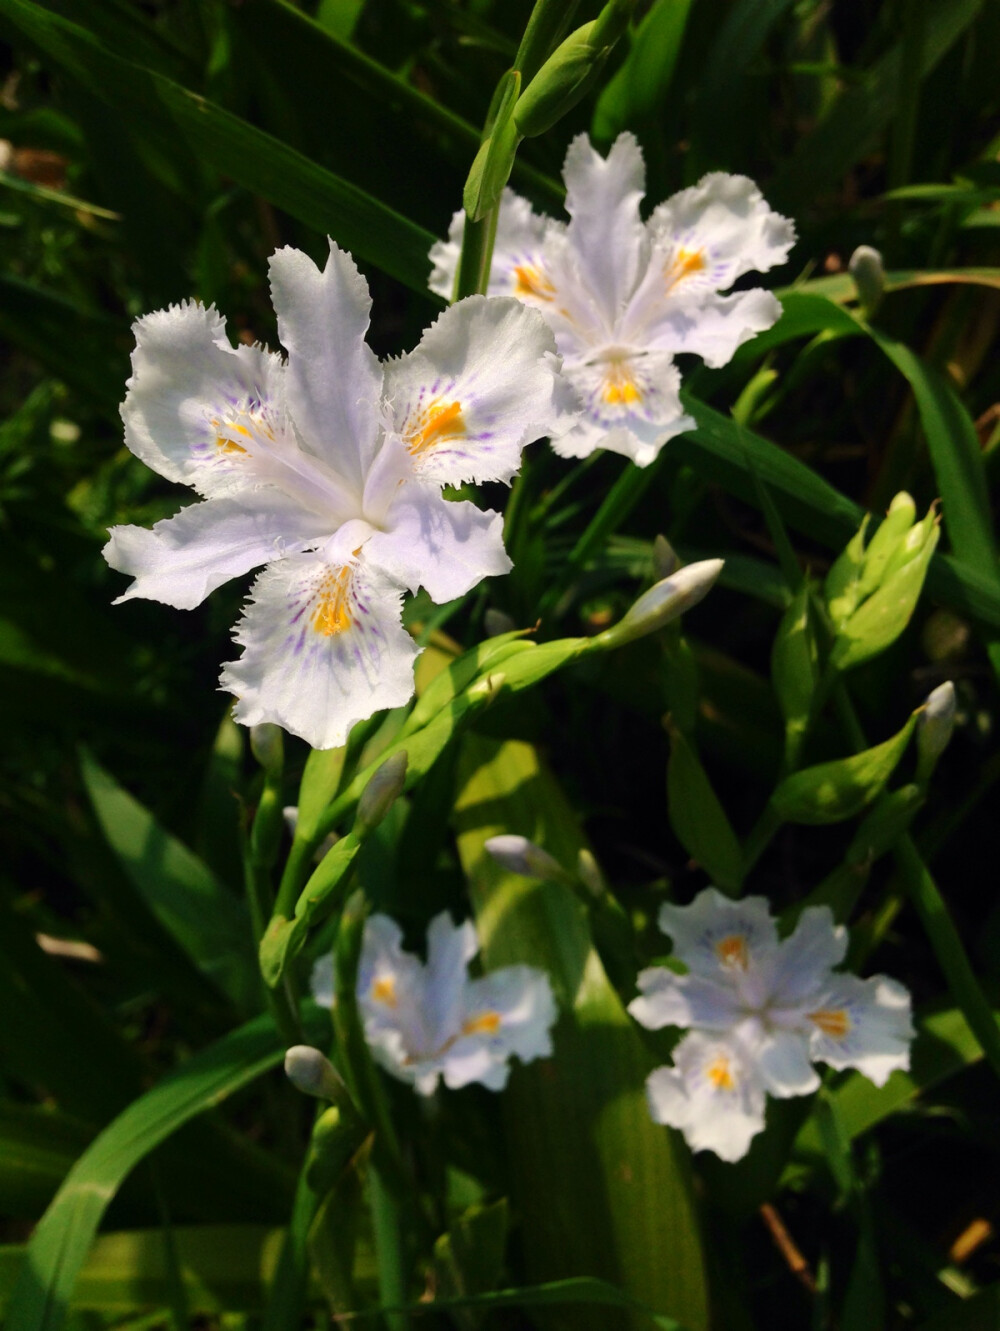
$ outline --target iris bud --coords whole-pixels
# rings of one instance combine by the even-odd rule
[[[702,599],[714,585],[723,567],[722,559],[710,559],[686,565],[669,577],[660,581],[639,597],[618,623],[593,639],[593,643],[603,648],[616,648],[654,632],[674,620]]]
[[[861,245],[855,249],[849,261],[849,271],[855,283],[860,302],[867,316],[871,317],[880,302],[885,290],[885,271],[881,253],[876,249],[867,245]]]
[[[486,840],[485,848],[494,860],[507,871],[526,877],[540,879],[544,881],[558,881],[566,878],[566,874],[561,865],[546,851],[523,836],[514,834],[501,834]]]
[[[408,757],[406,750],[400,750],[381,765],[371,778],[359,799],[354,830],[360,838],[366,835],[380,823],[403,790],[406,778]]]

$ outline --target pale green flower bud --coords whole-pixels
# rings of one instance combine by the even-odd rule
[[[339,1101],[346,1093],[343,1081],[330,1062],[320,1050],[307,1045],[297,1045],[287,1049],[284,1065],[285,1073],[294,1086],[303,1093],[314,1097],[331,1101]]]
[[[256,760],[269,776],[280,774],[283,763],[283,733],[280,727],[272,723],[265,722],[250,727],[250,739],[251,749]]]
[[[932,691],[918,717],[917,730],[918,763],[917,779],[922,785],[929,779],[938,760],[950,741],[954,729],[956,710],[956,695],[952,681],[946,681]]]
[[[507,871],[526,877],[539,879],[543,881],[561,881],[567,877],[561,865],[546,851],[523,836],[515,834],[501,834],[486,840],[485,848],[494,860]]]
[[[602,872],[594,856],[586,847],[579,849],[577,860],[577,875],[580,881],[594,898],[601,899],[606,895],[607,889]]]
[[[403,790],[407,772],[408,756],[406,750],[400,750],[379,767],[369,781],[359,800],[354,829],[359,838],[364,837],[380,823]]]
[[[593,640],[603,648],[616,648],[654,632],[678,617],[701,600],[715,583],[722,569],[724,560],[711,559],[684,566],[671,576],[658,582],[640,597],[618,623]]]
[[[868,317],[874,312],[883,297],[885,286],[885,271],[881,253],[869,245],[861,245],[855,249],[849,262],[849,271],[855,283],[861,305]]]

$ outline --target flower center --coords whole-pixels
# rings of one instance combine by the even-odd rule
[[[733,934],[723,938],[715,944],[715,951],[722,964],[730,968],[738,968],[745,971],[748,966],[748,951],[745,935]]]
[[[392,1008],[397,1007],[396,986],[394,976],[384,976],[376,979],[373,983],[371,992],[373,1000]]]

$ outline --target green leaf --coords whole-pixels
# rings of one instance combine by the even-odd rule
[[[118,422],[118,405],[128,367],[127,353],[116,342],[118,327],[113,321],[62,296],[11,275],[0,275],[0,333],[7,342],[20,348],[35,359],[50,373],[99,408],[106,418]]]
[[[62,1326],[77,1277],[106,1208],[132,1169],[163,1141],[196,1116],[208,1110],[268,1070],[280,1064],[285,1048],[270,1018],[261,1016],[200,1052],[133,1103],[108,1125],[78,1160],[33,1235],[7,1310],[7,1331],[56,1331]]]
[[[810,619],[810,588],[804,579],[802,584],[782,618],[772,647],[771,662],[772,680],[785,722],[786,751],[792,749],[806,730],[813,698],[818,682],[818,651]]]
[[[435,237],[366,193],[267,134],[162,75],[114,55],[84,29],[25,0],[0,0],[0,19],[6,18],[93,94],[113,106],[118,114],[133,114],[171,136],[180,135],[197,158],[322,233],[329,233],[339,244],[425,295],[429,268],[428,251]]]
[[[904,542],[905,549],[899,549],[886,566],[882,583],[839,628],[830,655],[830,664],[842,671],[862,663],[891,645],[906,628],[915,610],[939,536],[936,516],[930,512],[923,523],[913,528]],[[917,544],[917,553],[912,553],[911,540]],[[861,584],[864,579],[864,565],[862,565]],[[898,566],[899,558],[907,561]]]
[[[738,894],[744,875],[742,849],[726,814],[715,793],[696,753],[681,731],[675,725],[668,725],[671,747],[667,776],[668,808],[671,826],[690,856],[705,869],[715,884],[730,894]]]
[[[261,1313],[277,1266],[284,1230],[250,1223],[173,1227],[172,1235],[183,1276],[186,1299],[191,1313],[202,1316],[230,1312]],[[155,1229],[110,1233],[97,1238],[79,1275],[72,1298],[73,1310],[88,1309],[120,1315],[144,1309],[164,1307],[168,1301],[166,1250],[162,1233]],[[0,1314],[4,1310],[26,1255],[24,1246],[0,1246]],[[366,1250],[359,1264],[359,1276],[370,1281],[374,1273],[370,1250]],[[311,1298],[318,1303],[318,1291],[314,1289]]]
[[[244,902],[228,891],[194,853],[164,829],[147,809],[119,785],[91,756],[84,754],[82,761],[83,779],[105,837],[129,879],[161,923],[197,966],[241,1010],[252,1009],[258,989],[252,934]]]
[[[437,1239],[434,1246],[434,1267],[437,1278],[437,1289],[443,1298],[475,1295],[494,1290],[499,1282],[503,1264],[509,1219],[506,1198],[490,1205],[471,1207],[455,1220],[448,1232]],[[474,1309],[457,1310],[456,1322],[463,1331],[474,1331],[484,1320]]]
[[[883,1087],[877,1087],[859,1072],[851,1071],[830,1089],[829,1094],[835,1103],[839,1122],[850,1139],[855,1139],[876,1126],[890,1115],[907,1108],[921,1095],[982,1058],[982,1050],[960,1009],[956,1007],[919,1016],[916,1022],[917,1034],[912,1047],[910,1070],[893,1072]],[[822,1155],[823,1147],[818,1123],[811,1117],[803,1126],[796,1139],[793,1154],[794,1160],[782,1181],[786,1184],[802,1172],[803,1163],[814,1164]]]
[[[598,97],[592,123],[592,135],[599,140],[610,143],[624,128],[641,125],[653,114],[668,92],[681,49],[693,0],[656,0],[632,33],[628,55]]]
[[[77,1121],[52,1109],[0,1101],[0,1216],[36,1219],[45,1208],[75,1160],[90,1139],[91,1133]],[[49,1056],[58,1057],[54,1050]]]
[[[437,1309],[446,1310],[551,1307],[589,1305],[618,1309],[636,1314],[640,1324],[646,1322],[662,1331],[685,1331],[684,1326],[672,1317],[655,1312],[649,1307],[627,1295],[605,1280],[588,1277],[575,1277],[534,1285],[482,1294],[425,1301],[396,1308],[374,1308],[363,1311],[340,1314],[339,1320],[347,1323],[398,1312],[423,1313]],[[611,1323],[606,1317],[594,1322],[579,1315],[574,1320],[574,1326],[596,1325],[611,1331],[619,1322]]]
[[[903,44],[901,40],[871,66],[860,83],[846,86],[832,109],[811,132],[801,137],[768,186],[768,199],[780,209],[796,211],[803,202],[821,195],[828,186],[843,179],[857,162],[869,152],[875,139],[896,114],[903,71]],[[982,9],[982,0],[937,0],[927,8],[921,67],[922,76],[927,77]]]
[[[642,1083],[652,1065],[638,1032],[611,986],[590,940],[583,907],[568,888],[506,873],[484,850],[485,839],[500,832],[522,833],[566,865],[575,863],[583,840],[564,798],[530,745],[469,737],[461,750],[455,820],[460,858],[468,878],[487,969],[519,962],[543,967],[552,979],[562,1014],[554,1032],[555,1061],[515,1068],[502,1105],[513,1175],[512,1202],[521,1218],[530,1277],[550,1281],[583,1270],[613,1282],[629,1297],[675,1316],[694,1329],[706,1325],[706,1290],[686,1157],[673,1136],[650,1121]],[[608,1317],[575,1324],[609,1328]]]
[[[897,734],[881,744],[860,753],[841,759],[808,767],[785,778],[773,793],[771,804],[783,820],[805,824],[823,824],[837,822],[852,817],[877,798],[884,788],[903,755],[916,724],[916,711]]]

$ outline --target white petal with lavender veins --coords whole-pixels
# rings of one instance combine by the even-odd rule
[[[701,892],[689,906],[681,907],[668,903],[661,907],[658,920],[660,929],[672,938],[674,955],[688,966],[692,973],[715,979],[737,980],[752,969],[759,972],[769,967],[777,946],[777,930],[766,898],[755,896],[732,900],[712,887]]]
[[[193,486],[202,496],[232,494],[257,483],[251,464],[256,433],[273,438],[285,429],[284,370],[281,358],[257,346],[232,348],[226,337],[224,321],[214,308],[187,302],[138,318],[132,327],[137,342],[132,354],[132,373],[121,410],[127,446],[137,457],[169,480]]]
[[[675,1067],[659,1067],[647,1078],[646,1093],[653,1120],[680,1129],[692,1150],[710,1150],[731,1163],[747,1154],[752,1138],[764,1128],[765,1093],[751,1066],[745,1062],[738,1047],[731,1041],[693,1031],[683,1039],[674,1051]]]
[[[156,522],[152,529],[130,526],[114,526],[103,552],[110,566],[136,579],[115,603],[138,597],[153,599],[180,609],[194,608],[220,585],[261,565],[321,544],[326,536],[324,521],[275,489],[261,489],[236,498],[214,498],[186,507],[173,517]]]
[[[914,1034],[909,992],[892,978],[880,975],[864,980],[848,973],[832,975],[818,1002],[805,1016],[811,1028],[811,1056],[837,1069],[856,1068],[877,1086],[882,1086],[894,1070],[905,1070],[909,1067],[910,1043]]]
[[[272,721],[321,749],[343,745],[354,723],[381,709],[402,705],[413,693],[413,662],[419,650],[400,624],[401,591],[361,559],[334,565],[315,555],[296,555],[268,567],[255,582],[247,608],[233,636],[245,649],[241,658],[223,668],[221,687],[238,695],[234,718],[247,726]]]
[[[543,308],[551,303],[555,293],[545,254],[545,240],[564,229],[562,224],[550,218],[534,213],[529,202],[506,187],[502,195],[494,244],[487,295],[515,296],[529,304]],[[453,215],[447,242],[436,242],[430,252],[433,269],[429,283],[430,288],[450,302],[453,296],[465,225],[465,212],[461,210]]]
[[[793,223],[770,208],[755,183],[745,176],[716,172],[705,175],[697,185],[681,191],[655,208],[648,224],[655,243],[666,250],[663,275],[671,296],[682,300],[706,290],[724,291],[742,275],[752,271],[763,272],[785,262],[796,237]]]
[[[558,368],[554,337],[541,316],[517,300],[472,296],[447,309],[426,332],[416,350],[386,364],[386,394],[391,407],[394,428],[408,447],[417,475],[426,481],[455,485],[468,481],[509,480],[519,467],[521,451],[526,444],[560,426],[560,411],[556,395]]]

